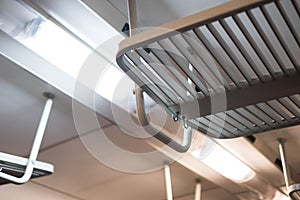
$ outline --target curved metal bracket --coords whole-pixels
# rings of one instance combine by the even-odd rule
[[[31,150],[26,166],[25,171],[22,177],[16,177],[6,173],[2,172],[0,172],[0,178],[6,179],[13,182],[20,184],[22,184],[28,181],[31,177],[35,166],[36,160],[44,134],[45,130],[49,117],[53,102],[52,98],[54,97],[52,94],[46,93],[43,95],[46,96],[47,100],[45,104],[41,119],[40,120],[36,134]]]
[[[189,148],[191,144],[192,136],[192,128],[190,127],[184,127],[183,143],[181,144],[176,141],[168,136],[162,131],[157,130],[156,128],[151,125],[147,118],[145,110],[143,91],[141,88],[137,88],[135,92],[136,98],[137,113],[138,117],[140,123],[147,132],[162,142],[178,152],[182,153],[186,152]]]

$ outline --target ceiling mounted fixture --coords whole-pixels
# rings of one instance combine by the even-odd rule
[[[214,170],[223,176],[235,182],[240,183],[246,182],[250,180],[255,176],[255,172],[248,166],[231,153],[211,139],[210,138],[206,138],[201,149],[193,151],[191,154],[197,159],[201,161]]]
[[[47,99],[36,133],[29,157],[28,159],[21,157],[8,154],[0,152],[0,178],[0,183],[7,183],[1,179],[5,179],[9,182],[20,184],[26,183],[31,177],[36,177],[48,175],[52,173],[54,168],[51,164],[36,161],[39,151],[40,147],[45,131],[48,121],[53,103],[54,95],[48,93],[44,93],[44,95]]]
[[[92,88],[97,93],[111,101],[113,100],[113,93],[117,85],[125,76],[125,74],[117,68],[117,63],[112,63],[113,55],[108,58],[100,53],[101,45],[97,49],[91,46],[68,29],[57,21],[53,21],[45,16],[37,11],[28,4],[27,1],[9,0],[0,1],[0,30],[7,34],[38,55],[77,81],[78,75],[86,62],[92,54],[97,56],[97,60],[93,61],[95,65],[101,65],[100,67],[104,69],[100,82],[96,88]],[[100,35],[102,41],[106,41],[117,35],[121,35],[101,18],[100,19],[102,27],[96,27],[99,29],[103,30],[103,35]],[[96,19],[100,18],[97,14]],[[120,99],[125,97],[121,96]]]
[[[45,18],[39,13],[21,1],[9,1],[5,0],[0,2],[0,6],[2,22],[0,26],[1,30],[17,40],[25,46],[39,55],[72,77],[76,78],[83,63],[92,51],[90,49],[52,22]],[[15,9],[13,13],[11,9]]]

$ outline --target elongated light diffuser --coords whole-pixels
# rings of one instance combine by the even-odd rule
[[[193,152],[192,151],[192,155],[203,162],[208,166],[220,174],[224,176],[229,179],[239,183],[245,182],[251,179],[255,176],[255,172],[248,166],[231,153],[212,140],[211,139],[207,139],[208,142],[205,142],[202,149],[197,150]],[[202,151],[206,151],[205,153]]]

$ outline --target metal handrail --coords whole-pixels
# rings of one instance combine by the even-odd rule
[[[143,91],[140,87],[135,90],[136,101],[137,113],[138,119],[142,127],[150,134],[162,142],[178,152],[182,153],[187,152],[191,144],[192,138],[192,128],[190,127],[184,127],[183,141],[182,144],[179,143],[165,134],[165,130],[164,129],[160,130],[158,130],[150,124],[146,115],[145,108],[144,100]]]

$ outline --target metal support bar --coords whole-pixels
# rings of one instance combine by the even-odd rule
[[[184,127],[183,143],[181,144],[171,138],[161,131],[153,127],[148,120],[145,111],[145,107],[144,100],[143,91],[141,88],[137,88],[135,92],[136,98],[137,113],[138,117],[140,123],[147,132],[159,140],[173,149],[181,153],[186,152],[189,148],[191,144],[192,136],[192,131],[191,127]]]
[[[178,152],[186,152],[190,146],[191,144],[191,138],[192,129],[189,127],[184,129],[183,145],[182,145],[178,143],[168,136],[160,131],[159,131],[152,126],[150,124],[147,118],[145,111],[144,99],[143,94],[143,90],[140,88],[136,88],[136,92],[137,112],[139,120],[141,124],[148,133],[149,133]],[[134,0],[129,0],[127,1],[128,11],[128,15],[130,30],[130,36],[134,35],[133,30],[133,29],[137,27],[137,18],[136,1]]]
[[[129,29],[129,33],[130,37],[134,35],[134,30],[137,26],[137,14],[136,1],[134,0],[129,0],[127,1],[128,15]]]
[[[169,165],[165,165],[164,168],[165,181],[166,189],[167,200],[173,200],[172,187],[171,178],[170,169]]]
[[[195,195],[194,198],[195,196],[194,200],[201,200],[201,184],[199,180],[197,180],[195,187]]]
[[[17,177],[1,172],[0,173],[0,177],[19,184],[22,184],[26,182],[31,178],[32,174],[36,161],[36,160],[40,147],[44,134],[49,117],[51,110],[53,102],[52,98],[55,97],[51,94],[47,93],[45,95],[47,98],[40,121],[38,127],[36,134],[26,166],[25,172],[22,177]]]
[[[216,94],[215,96],[197,100],[193,102],[187,102],[177,106],[169,107],[174,113],[181,112],[179,115],[186,116],[186,119],[192,119],[212,114],[212,99],[218,100],[218,98],[223,99],[225,94],[227,99],[226,106],[226,110],[232,110],[238,108],[263,102],[300,93],[300,74],[295,74],[290,76],[289,76],[263,83],[252,85],[248,87],[223,94]],[[216,113],[220,112],[224,112],[224,104],[218,105],[213,105],[213,112]],[[199,109],[195,109],[195,105],[199,107]],[[201,111],[199,114],[199,110]],[[217,96],[220,95],[220,97]]]
[[[279,150],[282,163],[283,171],[284,178],[287,190],[291,199],[294,200],[299,200],[300,198],[300,184],[298,183],[296,183],[291,185],[292,180],[291,178],[289,169],[287,161],[286,153],[284,144],[286,141],[286,139],[280,138],[278,139],[279,143]]]
[[[291,177],[290,176],[290,172],[288,167],[286,155],[284,143],[286,142],[286,140],[282,138],[280,138],[278,139],[279,143],[279,150],[282,163],[283,171],[285,182],[287,189],[289,188],[290,184]]]

